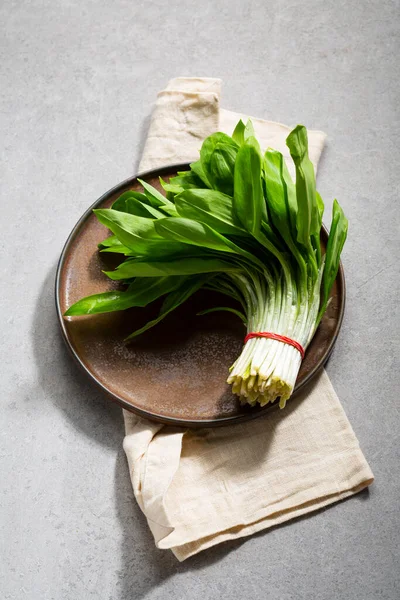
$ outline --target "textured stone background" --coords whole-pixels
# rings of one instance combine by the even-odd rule
[[[91,0],[7,1],[0,3],[1,40],[0,83],[2,165],[1,301],[0,534],[0,598],[5,599],[55,600],[96,598],[102,600],[250,598],[264,600],[396,599],[400,597],[399,552],[399,270],[399,77],[399,1],[236,1],[150,0],[146,2]],[[179,564],[170,553],[156,550],[144,519],[134,502],[122,447],[123,426],[120,409],[106,402],[83,378],[62,347],[55,317],[53,291],[56,263],[66,237],[81,214],[102,192],[136,172],[153,101],[170,77],[181,75],[205,75],[223,77],[223,107],[290,124],[300,123],[326,131],[330,137],[319,170],[319,188],[330,209],[332,197],[338,197],[350,220],[350,235],[343,257],[349,289],[344,327],[327,368],[377,480],[371,490],[314,515],[242,541],[227,544]]]

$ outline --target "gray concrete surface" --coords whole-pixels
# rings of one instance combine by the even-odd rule
[[[399,532],[399,241],[399,1],[233,1],[150,0],[146,2],[77,0],[3,1],[0,6],[1,39],[0,84],[2,165],[1,299],[0,572],[0,598],[40,600],[217,599],[306,600],[395,600],[400,597]],[[172,76],[197,74],[223,77],[224,107],[291,124],[300,122],[330,134],[319,172],[319,188],[329,207],[334,196],[339,198],[350,220],[350,236],[343,256],[349,293],[344,327],[327,368],[377,480],[371,490],[311,516],[239,542],[226,544],[179,564],[170,553],[156,550],[144,519],[134,501],[121,445],[123,433],[121,412],[90,388],[65,351],[58,332],[53,303],[53,286],[56,263],[64,241],[79,216],[102,192],[135,172],[155,95]]]

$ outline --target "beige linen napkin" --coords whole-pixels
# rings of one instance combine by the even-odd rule
[[[307,513],[354,494],[372,483],[373,475],[361,451],[355,435],[326,373],[322,371],[306,390],[288,403],[284,410],[273,409],[263,418],[244,424],[215,429],[187,430],[156,424],[124,411],[126,434],[124,441],[135,496],[146,517],[158,548],[171,549],[180,562],[198,552],[226,540],[246,536]],[[209,78],[179,78],[171,81],[158,96],[140,169],[142,171],[163,165],[197,159],[202,140],[217,129],[231,134],[240,115],[219,108],[221,80]],[[288,156],[285,140],[290,128],[280,124],[252,118],[261,145],[274,147]],[[316,168],[324,144],[325,133],[309,130],[310,157]]]

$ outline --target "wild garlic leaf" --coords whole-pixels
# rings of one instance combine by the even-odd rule
[[[244,325],[247,325],[247,320],[244,314],[240,311],[231,307],[214,307],[198,312],[197,315],[200,316],[205,315],[210,313],[223,311],[232,313],[240,318]]]
[[[175,205],[173,204],[171,200],[170,203],[159,208],[166,214],[164,215],[171,216],[178,216]]]
[[[245,143],[249,138],[256,138],[254,128],[252,121],[249,118],[248,120],[245,127],[244,134],[244,139]]]
[[[117,245],[109,246],[105,247],[100,250],[101,253],[113,253],[122,254],[126,256],[130,256],[134,255],[132,249],[128,248],[128,247],[121,244],[115,244]]]
[[[146,182],[138,178],[139,183],[143,186],[145,195],[153,206],[156,208],[172,205],[173,207],[173,204],[155,188]]]
[[[190,164],[191,171],[201,180],[206,187],[210,188],[212,187],[203,168],[201,160],[199,160],[195,162]]]
[[[184,189],[195,188],[201,188],[205,187],[205,184],[200,177],[199,177],[192,171],[182,171],[177,173],[175,177],[170,178],[169,183],[172,185],[180,186]]]
[[[280,231],[284,238],[290,231],[290,225],[287,212],[287,206],[285,200],[285,192],[284,183],[281,176],[283,157],[281,153],[269,148],[265,154],[265,158],[264,169],[266,181],[266,189],[268,206],[272,221],[276,228]]]
[[[266,189],[269,212],[273,224],[280,234],[290,250],[294,254],[297,261],[301,262],[304,269],[304,262],[296,245],[295,240],[292,235],[290,219],[290,208],[287,196],[287,189],[282,174],[284,162],[283,155],[279,152],[268,148],[265,154],[264,170],[266,181]]]
[[[261,156],[261,148],[259,143],[257,139],[253,136],[249,136],[245,141],[245,145],[252,146],[258,151]]]
[[[278,237],[279,234],[272,228],[270,224],[263,221],[261,230],[262,232],[271,243],[279,250],[283,251],[285,250],[284,243],[281,237]]]
[[[193,275],[202,273],[221,272],[231,272],[239,270],[239,266],[234,263],[210,257],[205,258],[178,258],[168,261],[145,261],[132,259],[124,262],[114,271],[104,273],[112,280],[125,280],[134,277],[154,277],[184,275]]]
[[[201,166],[205,174],[210,187],[214,188],[212,162],[212,156],[217,146],[220,148],[223,146],[230,146],[237,151],[238,146],[234,140],[226,134],[218,132],[207,137],[204,141],[201,148],[200,153]]]
[[[329,296],[339,268],[340,256],[347,236],[348,226],[348,221],[344,214],[342,209],[335,198],[333,205],[332,220],[326,251],[325,262],[322,283],[323,294],[322,301],[323,306],[327,304]]]
[[[239,149],[235,165],[234,182],[233,210],[238,220],[246,230],[253,234],[259,231],[261,226],[262,207],[264,200],[261,180],[262,162],[261,156],[256,148],[252,145],[245,144]]]
[[[160,182],[164,190],[167,194],[172,194],[173,197],[177,194],[184,190],[185,188],[178,184],[175,184],[169,183],[165,181],[160,177]],[[193,186],[188,186],[191,187]]]
[[[138,192],[134,190],[127,190],[120,195],[113,203],[112,207],[123,212],[128,212],[122,210],[125,202],[127,200],[132,198],[138,200],[147,204],[148,200],[144,193]]]
[[[111,235],[98,244],[98,248],[101,249],[112,246],[119,245],[123,246],[122,245],[121,243],[115,235]]]
[[[244,144],[245,140],[244,135],[245,129],[245,125],[242,120],[239,120],[234,130],[232,135],[232,139],[240,146]]]
[[[289,218],[289,223],[293,239],[297,241],[297,218],[298,208],[296,191],[296,187],[292,179],[287,166],[285,158],[281,162],[281,177],[284,184],[285,190],[285,200],[287,207],[287,211]]]
[[[305,127],[298,125],[288,136],[286,142],[295,165],[296,169],[296,188],[298,208],[298,217],[297,221],[298,241],[302,243],[305,247],[309,247],[310,234],[319,233],[318,225],[319,217],[316,196],[316,192],[314,168],[308,156],[308,144],[307,131]]]
[[[131,284],[126,291],[114,291],[97,294],[85,297],[74,304],[66,311],[65,316],[85,315],[92,314],[98,314],[123,310],[133,307],[144,307],[158,298],[174,290],[180,285],[185,278],[175,277],[167,277],[163,276],[145,280],[137,279]]]
[[[128,192],[118,198],[112,205],[112,210],[116,210],[122,212],[146,218],[161,218],[165,216],[162,212],[150,205],[140,200]],[[139,194],[147,200],[145,195]]]
[[[157,233],[154,226],[155,220],[117,211],[112,209],[93,209],[99,221],[105,225],[117,236],[121,243],[130,246],[130,242],[134,242],[137,237],[145,239],[159,239],[160,237]]]
[[[126,338],[127,341],[136,337],[159,323],[170,313],[183,303],[206,283],[212,276],[208,275],[201,275],[197,277],[190,277],[182,281],[177,289],[169,293],[162,306],[158,317],[148,322],[142,327],[134,332]]]
[[[234,175],[234,171],[237,152],[237,148],[231,145],[218,143],[211,155],[210,162],[210,175],[213,188],[230,196],[233,196]]]
[[[183,243],[226,253],[231,253],[239,255],[247,259],[247,261],[255,265],[262,270],[264,268],[263,264],[258,258],[241,246],[219,233],[209,226],[191,219],[183,218],[168,218],[157,221],[155,227],[159,234],[168,239]]]
[[[109,209],[98,209],[94,211],[99,221],[108,227],[117,237],[120,243],[128,248],[137,255],[159,257],[168,254],[183,252],[187,251],[187,246],[164,239],[157,232],[154,225],[158,220],[152,219],[147,219]],[[166,217],[160,221],[165,220]]]
[[[199,189],[191,189],[181,192],[175,199],[175,205],[180,216],[205,223],[221,234],[246,235],[245,231],[241,228],[233,212],[232,199],[233,198],[215,190]]]
[[[320,229],[320,226],[321,228],[324,211],[324,203],[322,198],[318,192],[316,190],[316,200],[318,212],[318,223]]]
[[[233,253],[237,252],[232,247],[228,240],[204,223],[198,222],[192,219],[184,218],[172,218],[161,219],[156,222],[155,227],[159,235],[167,239],[224,252]]]
[[[318,276],[318,269],[321,256],[319,234],[320,236],[319,217],[319,213],[317,205],[315,175],[313,166],[308,156],[308,144],[307,131],[305,127],[298,125],[288,136],[286,142],[295,165],[296,169],[296,192],[298,209],[296,226],[297,232],[297,241],[303,245],[307,252],[308,269],[310,274],[311,282],[317,280]]]

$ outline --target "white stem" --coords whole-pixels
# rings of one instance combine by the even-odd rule
[[[234,276],[234,282],[245,300],[247,309],[248,333],[265,331],[287,336],[298,341],[305,349],[313,337],[319,308],[319,292],[324,264],[322,263],[317,280],[310,289],[306,289],[305,284],[298,290],[289,269],[285,268],[280,276],[274,268],[272,275],[267,269],[264,274],[249,270],[248,273]],[[250,339],[244,346],[241,354],[231,368],[228,383],[233,383],[233,391],[241,396],[241,400],[254,405],[257,401],[262,405],[280,398],[280,406],[283,407],[293,391],[301,363],[301,356],[298,350],[292,346],[279,341],[260,337]]]

